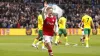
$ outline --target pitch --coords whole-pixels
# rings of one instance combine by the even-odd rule
[[[32,47],[31,43],[32,45],[33,39],[37,36],[0,36],[0,56],[48,56],[47,50],[43,50],[41,49],[41,45],[39,45],[39,49],[37,49],[33,47]],[[70,46],[69,44],[69,46],[65,46],[64,44],[64,40],[62,37],[61,40],[61,44],[60,44],[57,46],[56,47],[53,43],[53,48],[54,56],[100,56],[100,49],[99,51],[100,47],[100,35],[92,35],[89,42],[90,43],[90,47],[88,48],[87,48],[83,45],[81,45],[80,40],[79,40],[81,36],[68,36]],[[73,46],[76,44],[77,44],[77,46]]]

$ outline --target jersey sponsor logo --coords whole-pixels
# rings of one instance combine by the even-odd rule
[[[47,24],[52,25],[54,25],[54,23],[48,22],[47,23]]]

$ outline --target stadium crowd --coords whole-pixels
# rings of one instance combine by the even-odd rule
[[[41,3],[36,3],[38,4],[34,3],[16,3],[4,2],[0,2],[0,28],[22,28],[29,27],[36,28],[37,26],[37,16],[39,13],[40,8],[44,7],[43,6],[43,4]],[[100,6],[93,4],[90,3],[85,1],[85,2],[82,0],[81,0],[78,2],[75,0],[61,0],[61,2],[59,3],[63,3],[62,4],[58,4],[64,11],[64,13],[65,11],[64,16],[68,19],[66,25],[67,23],[67,28],[78,28],[79,26],[80,21],[81,23],[81,19],[82,15],[86,12],[84,11],[92,11],[90,12],[92,17],[94,21],[95,27],[97,28],[99,27],[100,29]],[[52,2],[56,1],[54,2],[57,3],[60,1],[57,0],[55,0],[53,1]],[[85,3],[82,3],[83,2]]]

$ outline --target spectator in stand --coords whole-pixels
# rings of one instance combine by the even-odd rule
[[[18,3],[20,2],[16,3],[4,2],[0,2],[0,28],[25,28],[26,26],[27,25],[33,28],[36,28],[37,26],[37,15],[38,15],[37,13],[40,8],[38,8],[43,6],[42,3],[38,4],[40,3],[36,4],[32,3],[27,4],[29,3]],[[70,28],[78,28],[78,24],[80,23],[81,18],[84,13],[86,9],[92,12],[91,15],[92,13],[91,17],[92,15],[94,22],[96,26],[96,29],[100,24],[100,5],[98,6],[95,5],[95,7],[91,7],[93,6],[89,3],[91,3],[90,1],[82,0],[56,0],[52,1],[50,0],[51,4],[53,2],[58,4],[58,2],[60,2],[59,6],[64,10],[66,15],[65,18],[66,16],[68,21],[67,23],[67,27]],[[40,0],[38,0],[36,1],[33,2],[40,2],[42,1]],[[98,4],[100,4],[99,1],[100,0],[98,0]]]

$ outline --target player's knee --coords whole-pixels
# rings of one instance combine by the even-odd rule
[[[61,37],[61,34],[58,35]]]
[[[64,37],[68,36],[66,35],[68,34],[64,34]]]
[[[37,35],[39,36],[35,39],[39,39],[40,37],[40,35]]]
[[[44,38],[39,38],[39,41],[42,41],[43,39]]]
[[[39,39],[39,37],[35,38],[38,39]]]
[[[83,36],[83,39],[85,39],[85,36]]]

